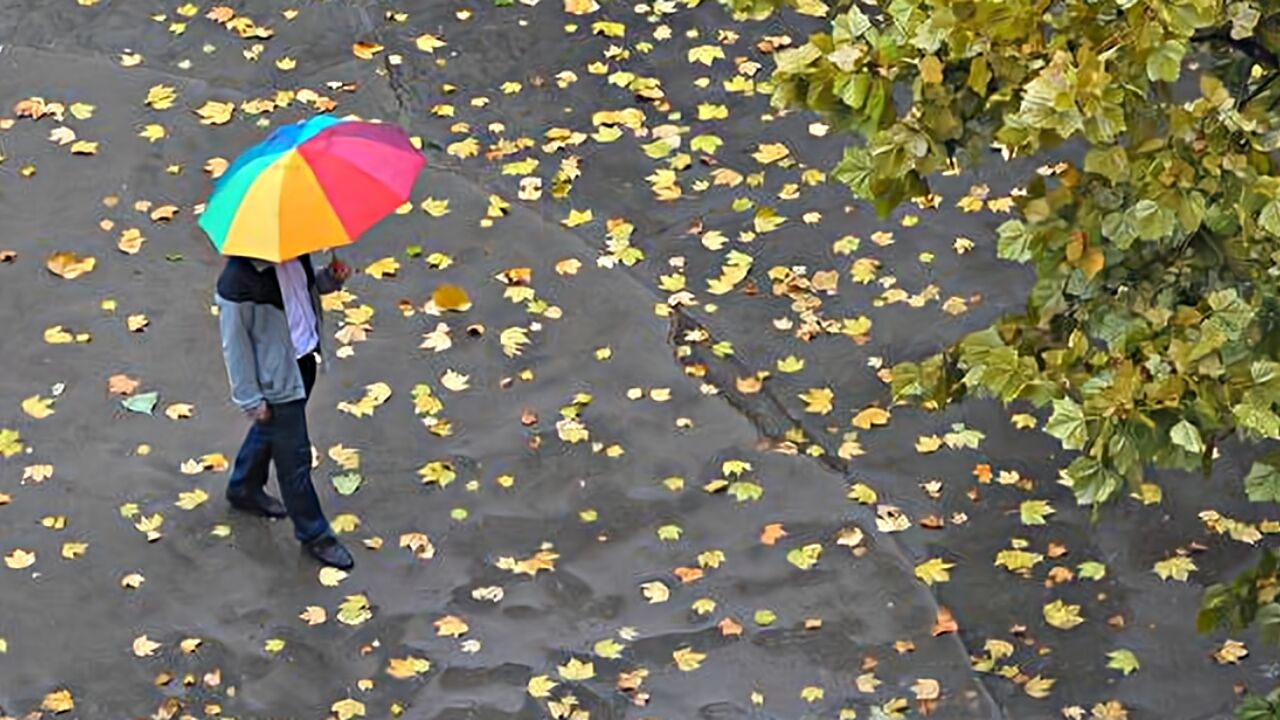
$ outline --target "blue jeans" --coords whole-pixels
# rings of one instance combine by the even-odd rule
[[[227,492],[228,499],[251,502],[265,495],[269,464],[274,462],[283,502],[294,525],[295,536],[303,543],[309,543],[332,533],[311,480],[311,449],[305,415],[307,398],[270,406],[270,416],[267,421],[253,423],[237,455]],[[316,362],[314,354],[309,353],[298,360],[308,398],[315,380]]]

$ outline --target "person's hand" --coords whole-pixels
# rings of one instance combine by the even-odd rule
[[[329,265],[329,272],[336,281],[343,284],[351,275],[351,268],[339,260],[333,260]]]
[[[255,422],[260,423],[264,423],[269,421],[271,416],[270,409],[268,403],[263,402],[254,408],[245,411],[248,417]]]

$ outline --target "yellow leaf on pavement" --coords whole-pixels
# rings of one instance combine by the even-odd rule
[[[182,509],[189,511],[194,509],[208,500],[209,496],[207,492],[199,488],[189,491],[181,492],[178,499],[174,504]]]
[[[772,143],[768,144],[760,144],[757,149],[751,156],[762,164],[769,164],[783,159],[789,156],[789,150],[786,145],[779,143]]]
[[[926,584],[931,585],[938,583],[948,582],[950,578],[949,570],[954,567],[954,564],[946,562],[939,558],[932,558],[917,565],[914,570],[916,577]]]
[[[448,199],[436,199],[428,196],[420,205],[422,210],[433,217],[442,217],[450,212]]]
[[[579,681],[588,680],[596,676],[593,663],[582,661],[576,658],[572,658],[564,665],[560,665],[557,669],[562,679],[570,681]]]
[[[472,303],[467,293],[463,288],[450,284],[442,284],[432,292],[431,300],[435,307],[441,310],[448,311],[464,312],[472,308]]]
[[[431,667],[430,661],[424,658],[411,656],[404,658],[391,658],[386,669],[387,674],[396,679],[410,679],[428,672]]]
[[[17,548],[4,557],[4,563],[9,569],[20,570],[27,568],[34,564],[36,557],[35,552]]]
[[[330,708],[339,720],[351,720],[353,718],[366,716],[366,706],[361,702],[352,698],[347,698],[333,703]]]
[[[564,12],[575,15],[584,15],[592,13],[600,8],[596,0],[564,0]]]
[[[1220,664],[1238,664],[1240,660],[1249,655],[1249,652],[1244,643],[1236,640],[1228,639],[1224,643],[1219,649],[1214,652],[1214,658]]]
[[[645,583],[640,586],[643,596],[647,599],[650,604],[657,604],[666,602],[670,596],[670,591],[668,587],[660,581],[655,580],[650,582]]]
[[[54,713],[63,713],[68,712],[74,709],[75,705],[73,697],[70,691],[65,689],[60,689],[46,694],[40,706],[41,710]]]
[[[381,279],[388,276],[394,276],[398,271],[400,267],[400,263],[393,257],[384,257],[372,263],[365,268],[365,273],[377,279]]]
[[[699,668],[706,655],[695,651],[689,647],[677,649],[673,652],[672,656],[677,666],[681,671],[690,672]]]
[[[311,626],[322,624],[327,620],[327,614],[324,607],[314,606],[307,606],[302,613],[300,613],[299,618]]]
[[[1041,699],[1048,697],[1056,680],[1037,675],[1026,682],[1023,688],[1025,693],[1029,696],[1034,698]]]
[[[853,426],[861,429],[868,430],[875,426],[885,425],[889,422],[891,415],[889,411],[881,408],[872,406],[864,409],[854,416],[852,422]]]
[[[833,408],[834,392],[829,388],[824,387],[822,388],[811,388],[799,394],[799,398],[806,403],[805,411],[809,413],[826,415],[831,412]]]
[[[360,466],[360,451],[355,448],[346,448],[340,443],[329,448],[328,452],[328,456],[344,470],[357,470]]]
[[[415,43],[418,49],[424,52],[431,53],[438,49],[447,45],[447,42],[438,37],[428,33],[424,33],[415,39]]]
[[[52,253],[46,263],[47,269],[55,275],[70,280],[92,271],[96,264],[96,259],[92,257],[81,258],[72,252],[66,251]]]
[[[201,118],[199,122],[203,125],[223,125],[230,121],[235,107],[235,103],[225,102],[227,103],[210,100],[194,111]]]
[[[165,408],[164,413],[167,417],[173,420],[177,420],[191,417],[194,412],[194,406],[188,403],[171,403]]]
[[[1046,622],[1053,627],[1065,630],[1073,628],[1084,622],[1084,618],[1080,616],[1081,605],[1068,604],[1059,599],[1043,606],[1043,616]]]
[[[328,587],[337,587],[340,582],[349,576],[347,571],[327,566],[320,569],[318,573],[318,578],[321,585]]]
[[[1173,579],[1177,581],[1186,582],[1190,573],[1198,569],[1190,557],[1178,555],[1156,562],[1153,567],[1153,571],[1163,580]]]
[[[725,54],[722,48],[716,45],[703,45],[691,48],[687,51],[687,61],[690,63],[700,63],[710,67],[716,59],[725,59]]]
[[[591,209],[588,209],[580,211],[571,209],[568,216],[560,222],[567,227],[573,228],[589,222],[593,219],[593,213]]]
[[[37,395],[29,397],[23,400],[21,404],[21,408],[24,413],[37,420],[44,419],[56,413],[52,408],[53,398],[42,398]]]
[[[147,124],[139,133],[139,137],[146,139],[152,143],[167,137],[167,131],[162,125],[156,124]]]
[[[559,683],[555,682],[545,675],[538,675],[530,678],[527,684],[527,691],[529,695],[535,698],[544,698],[549,697],[551,692]]]
[[[377,382],[366,386],[364,396],[356,402],[343,401],[338,403],[337,409],[357,417],[371,416],[377,408],[384,404],[392,394],[390,386],[383,382]]]
[[[85,554],[89,546],[88,543],[69,541],[62,544],[60,553],[63,558],[68,560],[75,559]]]
[[[142,635],[134,639],[132,646],[132,652],[137,657],[150,657],[162,646],[161,643],[155,642],[145,635]]]
[[[172,107],[177,97],[177,91],[172,87],[161,84],[157,84],[149,89],[144,104],[156,110],[164,110]],[[122,64],[125,64],[123,58],[128,56],[122,56]],[[138,56],[139,62],[142,56]]]
[[[35,464],[24,467],[22,478],[24,482],[30,481],[37,484],[43,482],[52,477],[55,467],[51,464]]]

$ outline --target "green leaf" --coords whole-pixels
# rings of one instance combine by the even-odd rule
[[[776,620],[777,616],[772,610],[766,609],[756,610],[754,614],[753,619],[756,624],[762,627],[766,627],[772,625]]]
[[[1148,199],[1141,199],[1125,213],[1132,218],[1133,225],[1139,237],[1144,240],[1157,240],[1166,237],[1172,233],[1175,227],[1176,217],[1172,211],[1159,205],[1155,201]]]
[[[1187,51],[1187,46],[1184,42],[1170,40],[1160,44],[1148,55],[1146,63],[1146,71],[1148,78],[1152,81],[1160,81],[1173,82],[1177,80],[1180,74],[1182,60]]]
[[[142,414],[152,415],[155,407],[158,401],[158,393],[154,391],[128,397],[121,401],[122,406],[129,411]]]
[[[1136,671],[1141,667],[1137,657],[1131,650],[1125,649],[1117,649],[1107,653],[1108,662],[1106,666],[1110,669],[1120,670],[1126,677]]]
[[[776,73],[782,75],[796,74],[803,70],[810,63],[822,57],[823,52],[811,42],[796,48],[788,48],[775,53]]]
[[[1259,606],[1255,619],[1264,641],[1271,646],[1280,644],[1280,604],[1273,602]]]
[[[658,528],[656,532],[660,540],[667,541],[678,541],[682,535],[683,531],[679,525],[669,524]]]
[[[997,245],[997,256],[1002,259],[1017,262],[1026,262],[1031,259],[1031,235],[1024,223],[1019,220],[1008,220],[1000,225],[997,229],[998,240]]]
[[[1117,144],[1106,148],[1093,148],[1086,153],[1085,162],[1085,171],[1107,177],[1114,185],[1128,179],[1130,171],[1128,159],[1125,149]]]
[[[1273,236],[1280,237],[1280,200],[1273,200],[1264,205],[1260,212],[1257,221],[1260,227],[1261,227]]]
[[[1083,561],[1077,568],[1077,572],[1080,578],[1097,581],[1105,577],[1107,570],[1105,564],[1095,561]]]
[[[1055,511],[1047,500],[1037,500],[1024,500],[1020,506],[1020,514],[1021,520],[1024,525],[1046,525],[1046,516],[1054,514]]]
[[[19,453],[24,449],[19,432],[11,429],[0,429],[0,456],[7,458]]]
[[[822,553],[822,545],[815,543],[790,550],[786,557],[787,561],[802,570],[809,570],[817,563]]]
[[[1094,458],[1081,456],[1075,459],[1063,472],[1065,479],[1069,481],[1079,504],[1092,505],[1104,503],[1118,492],[1122,486],[1122,478],[1115,472]]]
[[[756,501],[761,499],[764,493],[763,487],[755,483],[747,481],[737,481],[730,484],[727,489],[727,493],[731,495],[739,502]]]
[[[1053,400],[1053,413],[1044,426],[1045,432],[1060,440],[1064,448],[1075,450],[1083,449],[1088,439],[1086,420],[1081,406],[1069,397]]]
[[[1170,429],[1170,439],[1173,444],[1182,448],[1188,452],[1198,455],[1203,454],[1205,450],[1205,446],[1197,428],[1184,418]]]
[[[832,23],[833,31],[832,40],[838,44],[850,41],[860,37],[873,27],[869,18],[856,6],[851,6],[848,11],[836,18]]]
[[[356,472],[348,472],[342,474],[333,476],[331,479],[336,491],[343,496],[350,496],[359,488],[362,482],[362,477],[360,473]]]
[[[714,155],[723,143],[723,140],[715,135],[704,134],[694,137],[690,142],[690,149],[710,155]]]
[[[1269,464],[1258,462],[1254,462],[1244,481],[1245,489],[1249,500],[1255,502],[1280,502],[1280,470]]]
[[[986,435],[982,432],[968,427],[961,423],[956,423],[951,426],[951,431],[944,434],[943,440],[950,449],[977,449]]]

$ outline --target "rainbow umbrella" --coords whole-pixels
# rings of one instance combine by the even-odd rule
[[[278,262],[322,249],[339,247],[354,242],[359,236],[406,201],[425,160],[398,126],[345,119],[324,115],[280,128],[236,159],[217,182],[199,224],[221,254],[249,257]]]

